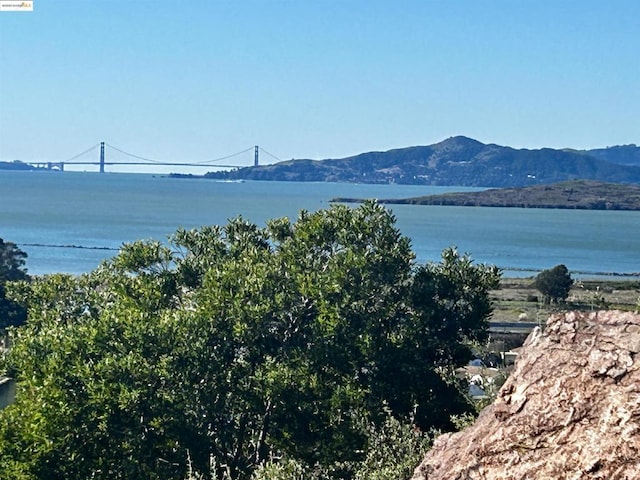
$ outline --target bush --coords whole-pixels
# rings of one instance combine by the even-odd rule
[[[392,416],[391,412],[387,410],[386,421],[380,427],[374,424],[362,425],[369,440],[364,459],[360,462],[349,462],[326,467],[304,465],[297,461],[289,459],[280,459],[276,461],[270,461],[258,468],[254,473],[250,480],[339,480],[343,479],[364,480],[396,480],[409,479],[431,445],[436,432],[425,433],[417,429],[409,422],[402,422]],[[463,414],[466,421],[473,423],[475,416],[471,414]]]
[[[566,266],[561,264],[550,269],[542,271],[536,278],[534,282],[534,287],[544,296],[544,300],[547,304],[552,302],[557,303],[561,301],[565,301],[569,294],[571,288],[573,284],[573,280]]]
[[[124,245],[118,255],[87,276],[50,275],[14,285],[14,298],[28,307],[29,322],[13,332],[13,347],[0,369],[15,372],[19,388],[15,404],[0,412],[0,465],[14,465],[35,478],[95,479],[136,478],[163,480],[190,477],[245,480],[269,459],[293,459],[290,465],[281,460],[264,474],[295,476],[300,464],[305,477],[354,478],[360,462],[389,477],[410,465],[394,439],[415,434],[409,425],[395,423],[383,409],[388,406],[396,419],[410,419],[423,430],[451,427],[450,416],[473,408],[455,386],[444,381],[440,372],[466,364],[470,357],[469,342],[487,339],[487,320],[493,309],[488,292],[498,286],[499,269],[476,264],[453,248],[444,251],[441,262],[418,266],[408,238],[401,235],[390,212],[371,201],[356,208],[339,205],[315,213],[302,212],[297,222],[276,218],[263,229],[238,217],[226,225],[177,232],[168,246],[155,240]],[[375,439],[382,436],[393,448]]]
[[[23,306],[7,297],[7,282],[27,281],[30,279],[24,266],[27,254],[18,248],[17,245],[11,242],[6,242],[0,237],[0,331],[5,328],[12,326],[18,326],[23,324],[26,320],[27,315],[26,310]]]

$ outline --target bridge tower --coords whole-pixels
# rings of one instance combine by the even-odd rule
[[[104,155],[104,149],[105,143],[104,141],[100,143],[100,162],[99,171],[100,173],[104,173],[105,170],[104,169],[105,162]]]
[[[254,148],[254,166],[258,167],[257,166],[259,165],[259,147],[257,144]]]

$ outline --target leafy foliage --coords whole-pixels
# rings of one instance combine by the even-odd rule
[[[539,290],[543,295],[546,303],[564,301],[568,296],[573,283],[570,273],[565,265],[560,264],[550,269],[542,271],[536,278],[534,284],[535,288]]]
[[[385,426],[388,408],[396,419],[427,432],[432,426],[449,426],[449,415],[472,409],[443,372],[467,361],[471,352],[463,343],[486,335],[486,317],[492,312],[487,291],[498,284],[498,269],[473,263],[454,249],[445,250],[442,262],[416,267],[408,239],[398,232],[392,213],[372,201],[352,210],[342,205],[314,213],[302,212],[295,224],[286,219],[271,220],[263,229],[238,217],[224,226],[176,232],[169,246],[150,241],[126,244],[118,255],[87,276],[52,275],[15,289],[15,298],[29,307],[28,324],[14,332],[14,346],[3,368],[16,374],[20,384],[15,404],[0,412],[0,462],[25,478],[185,478],[247,479],[258,466],[279,458],[331,472],[332,478],[355,478],[358,463],[366,460],[373,433],[362,425]]]
[[[7,297],[7,282],[27,281],[30,279],[24,266],[27,254],[20,249],[12,242],[6,242],[0,237],[0,331],[10,326],[17,326],[23,324],[26,320],[26,310],[19,304]]]
[[[367,432],[368,444],[365,457],[362,461],[349,465],[313,466],[306,465],[294,459],[281,458],[276,461],[269,461],[259,466],[253,474],[250,480],[334,480],[345,477],[339,476],[339,469],[351,471],[353,480],[389,480],[408,479],[432,443],[433,438],[437,432],[423,432],[407,422],[402,422],[394,417],[387,410],[385,421],[380,425],[360,422],[360,428]]]

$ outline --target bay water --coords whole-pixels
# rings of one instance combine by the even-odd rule
[[[78,274],[91,271],[103,260],[114,255],[123,243],[141,239],[164,240],[179,227],[190,228],[213,224],[223,224],[238,214],[262,227],[268,219],[286,216],[294,220],[302,209],[313,211],[328,207],[333,197],[378,198],[400,198],[454,191],[474,190],[458,187],[282,182],[221,182],[200,178],[172,178],[160,175],[140,174],[72,172],[20,172],[0,171],[0,238],[15,243],[28,254],[27,265],[29,273],[37,275],[60,272]],[[640,212],[394,205],[388,207],[395,213],[399,230],[409,237],[419,262],[438,261],[442,250],[455,245],[460,251],[469,253],[476,262],[495,264],[503,269],[506,276],[528,276],[561,263],[565,264],[575,277],[592,277],[618,275],[640,279]]]

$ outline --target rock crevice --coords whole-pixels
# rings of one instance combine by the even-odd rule
[[[640,315],[615,311],[573,312],[551,316],[544,331],[534,330],[525,343],[511,375],[500,391],[495,402],[484,410],[473,425],[460,432],[439,437],[413,476],[413,480],[467,480],[582,479],[623,480],[640,479],[640,363],[637,356],[640,351]]]

